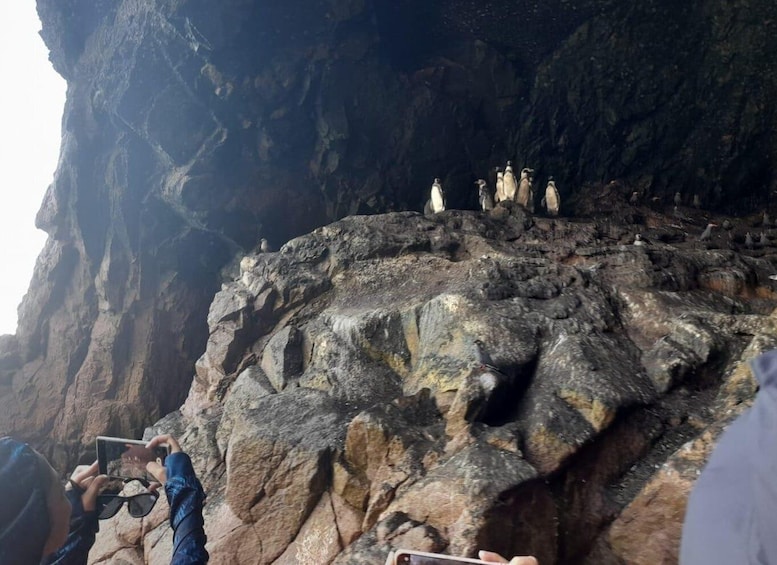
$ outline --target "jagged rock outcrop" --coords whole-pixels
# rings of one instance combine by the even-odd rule
[[[669,224],[654,229],[650,245],[634,246],[632,232],[615,233],[607,223],[532,218],[515,205],[500,205],[491,213],[448,211],[428,218],[412,212],[347,218],[286,243],[279,252],[245,256],[236,280],[223,285],[209,312],[210,338],[185,405],[146,433],[167,429],[179,434],[193,457],[209,493],[206,524],[212,558],[222,563],[382,563],[389,548],[405,546],[466,555],[486,546],[508,554],[533,553],[544,563],[670,563],[676,555],[685,497],[720,427],[746,406],[756,386],[740,366],[743,360],[777,344],[773,309],[777,302],[769,278],[775,257],[767,248],[745,256],[719,247],[724,235],[709,243],[659,241],[677,230]],[[122,548],[134,525],[120,520],[117,531],[102,537],[98,563]],[[166,534],[164,524],[143,533],[135,563]]]

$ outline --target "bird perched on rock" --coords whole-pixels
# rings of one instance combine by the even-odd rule
[[[701,208],[701,200],[698,194],[694,194],[692,204],[694,208],[699,209]]]
[[[486,211],[494,209],[494,202],[489,190],[488,190],[486,181],[484,179],[480,179],[474,183],[478,185],[479,197],[479,201],[482,211]]]
[[[517,183],[513,172],[511,160],[507,162],[503,177],[503,191],[505,199],[516,201]]]
[[[268,253],[272,250],[267,239],[266,238],[262,238],[260,244],[260,251],[263,253]]]
[[[636,246],[644,246],[645,244],[644,240],[642,239],[642,235],[639,233],[637,233],[634,240],[633,245]]]
[[[753,238],[751,233],[747,232],[745,236],[745,247],[750,250],[754,249],[755,246]]]
[[[761,232],[759,240],[759,246],[764,247],[769,245],[769,240],[765,232]]]
[[[441,212],[445,210],[445,202],[443,190],[439,178],[435,178],[433,184],[431,188],[431,209],[433,213],[437,213]]]
[[[637,191],[633,191],[629,200],[630,204],[637,204],[639,201],[639,192]]]
[[[528,209],[530,201],[532,200],[533,192],[531,184],[531,179],[530,177],[532,170],[528,168],[525,168],[521,170],[521,175],[517,193],[517,203]]]
[[[712,229],[717,226],[716,224],[712,223],[708,223],[705,229],[702,233],[699,238],[699,241],[709,241],[711,238],[712,233]]]
[[[682,203],[682,196],[680,192],[676,192],[674,196],[674,202],[675,206],[680,206]]]
[[[550,177],[546,188],[544,197],[542,199],[542,204],[546,209],[548,214],[552,216],[557,216],[560,208],[560,197],[552,176]]]
[[[765,227],[770,227],[772,226],[772,222],[768,213],[765,209],[762,216],[762,226]]]
[[[504,172],[498,170],[497,167],[496,184],[496,188],[495,199],[497,203],[506,200],[504,192]]]
[[[674,206],[673,209],[673,216],[680,221],[687,221],[689,218],[684,215],[679,209],[678,206]]]

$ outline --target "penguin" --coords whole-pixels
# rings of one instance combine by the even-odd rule
[[[750,250],[754,249],[755,246],[753,238],[750,232],[747,232],[745,236],[745,247]]]
[[[680,206],[682,203],[682,197],[680,192],[676,192],[674,196],[674,202],[675,206]]]
[[[260,244],[260,251],[263,253],[269,253],[271,250],[270,246],[267,239],[266,238],[262,238]]]
[[[551,216],[557,216],[560,208],[560,197],[552,176],[550,177],[545,191],[545,195],[542,200],[542,205],[546,208],[547,212]]]
[[[638,203],[639,201],[639,192],[637,191],[633,191],[629,200],[630,204],[634,205]]]
[[[644,246],[645,244],[644,240],[642,239],[642,235],[639,233],[637,233],[634,240],[633,245],[636,246]]]
[[[711,238],[712,233],[712,229],[713,227],[717,227],[716,224],[712,223],[708,223],[705,229],[702,233],[699,238],[699,241],[709,241]]]
[[[677,206],[673,206],[673,216],[678,220],[682,222],[688,220],[689,218],[682,214]]]
[[[762,226],[765,227],[771,227],[772,223],[772,222],[768,213],[765,209],[762,218]]]
[[[474,183],[478,185],[479,197],[479,201],[482,211],[486,211],[494,209],[494,202],[489,190],[488,189],[486,181],[484,179],[480,179]]]
[[[431,188],[431,208],[433,213],[437,213],[441,212],[445,210],[445,202],[443,190],[439,178],[435,178],[433,184]]]
[[[504,172],[497,170],[496,183],[496,192],[495,199],[497,203],[506,200],[504,192]]]
[[[701,208],[701,200],[698,194],[694,194],[692,203],[693,207],[697,209],[697,210]]]
[[[526,209],[533,198],[530,175],[532,170],[528,168],[522,169],[517,195],[517,202]]]
[[[759,246],[761,247],[765,247],[769,245],[769,240],[765,232],[761,232],[759,240]]]
[[[511,161],[508,161],[503,176],[503,193],[506,200],[515,200],[517,191],[517,185],[513,170]]]
[[[428,198],[424,206],[424,212],[423,210],[424,215],[428,216],[433,214],[431,198]]]

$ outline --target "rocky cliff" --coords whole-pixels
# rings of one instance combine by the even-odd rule
[[[752,391],[736,367],[740,357],[772,344],[769,335],[771,246],[742,252],[745,224],[703,248],[689,238],[714,214],[768,209],[774,186],[775,69],[772,5],[764,0],[683,4],[655,0],[630,7],[604,0],[577,3],[431,2],[349,0],[269,2],[180,0],[37,0],[52,64],[69,81],[60,164],[36,221],[50,235],[23,303],[17,334],[0,338],[0,430],[32,440],[62,468],[87,455],[96,434],[137,435],[158,419],[184,435],[211,492],[209,527],[214,553],[228,559],[246,555],[293,561],[301,547],[323,547],[341,562],[367,562],[392,543],[465,551],[487,544],[508,552],[534,550],[546,561],[627,559],[636,521],[626,513],[656,498],[640,488],[685,492],[713,433],[689,465],[675,449],[705,429],[716,402],[739,407]],[[558,179],[565,213],[579,221],[537,221],[510,206],[488,215],[452,211],[432,220],[400,211],[422,209],[432,177],[441,176],[450,208],[475,209],[474,180],[509,159]],[[105,543],[105,556],[141,541],[147,553],[157,548],[157,522],[120,529],[120,545]],[[661,215],[676,190],[686,206],[696,193],[707,210]],[[254,256],[250,253],[264,236],[283,253]],[[650,249],[624,248],[638,230],[652,240]],[[390,215],[349,219],[292,240],[347,215],[394,212]],[[680,506],[665,530],[676,538]],[[637,208],[626,205],[633,190],[642,198]],[[654,464],[665,466],[647,484]],[[439,513],[424,515],[430,500]]]
[[[206,527],[213,559],[220,563],[381,563],[392,546],[468,555],[485,546],[506,553],[533,553],[544,563],[675,563],[686,495],[722,426],[746,407],[756,388],[745,361],[776,344],[773,281],[775,254],[771,246],[740,254],[726,248],[723,234],[710,244],[695,242],[660,216],[649,215],[645,246],[633,246],[634,232],[619,227],[622,217],[589,222],[532,218],[516,206],[500,206],[493,212],[448,211],[429,218],[413,212],[347,218],[287,242],[278,252],[245,256],[236,279],[221,286],[208,313],[210,335],[185,404],[146,432],[174,431],[194,456],[208,493]],[[170,550],[171,535],[162,505],[147,524],[124,518],[102,537],[93,562],[111,562],[118,554],[133,563],[161,561]]]

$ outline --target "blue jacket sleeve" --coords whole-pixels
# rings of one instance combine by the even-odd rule
[[[209,556],[205,548],[206,540],[202,510],[205,495],[201,485],[195,474],[190,458],[186,453],[178,452],[167,456],[165,463],[167,478],[165,489],[170,508],[170,524],[174,531],[173,544],[174,549],[171,565],[198,565],[208,563]]]
[[[99,529],[96,511],[84,511],[80,494],[74,490],[67,490],[66,494],[72,506],[69,532],[66,543],[55,553],[41,561],[41,565],[86,565],[89,552],[95,541],[95,535]]]

